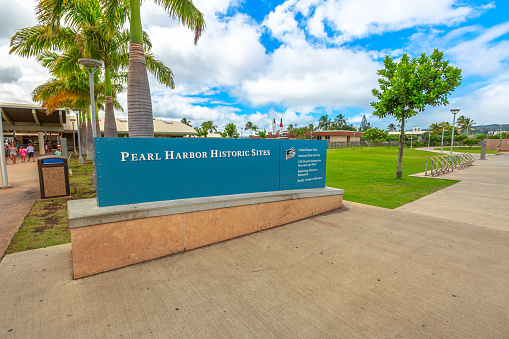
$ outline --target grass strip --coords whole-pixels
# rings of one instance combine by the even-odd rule
[[[70,242],[70,231],[68,227],[67,212],[67,201],[71,200],[91,198],[95,197],[96,193],[92,183],[93,165],[93,161],[87,161],[83,164],[79,166],[78,158],[73,156],[70,160],[69,163],[73,175],[69,177],[71,196],[69,197],[42,199],[37,200],[28,214],[25,218],[22,225],[13,238],[5,254],[9,254],[34,249],[68,243]]]
[[[467,145],[466,147],[453,147],[453,152],[471,153],[480,154],[481,152],[481,146],[474,146],[470,149]],[[445,155],[449,154],[450,150],[450,145],[449,147],[444,147],[443,149]],[[492,150],[486,150],[486,154],[499,154],[499,152]],[[442,148],[436,148],[433,150],[439,150]]]

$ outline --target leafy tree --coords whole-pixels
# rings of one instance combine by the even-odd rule
[[[184,117],[184,118],[181,119],[181,123],[182,123],[190,127],[192,127],[191,125],[191,121]]]
[[[369,124],[367,121],[367,119],[365,115],[363,115],[359,129],[359,131],[365,131],[371,128],[370,122]]]
[[[212,121],[206,121],[202,123],[201,127],[206,130],[210,133],[217,132],[217,126],[214,125]]]
[[[372,93],[379,101],[371,103],[375,110],[373,115],[383,118],[387,116],[394,116],[401,125],[401,129],[397,170],[397,178],[402,178],[402,165],[404,141],[405,121],[423,111],[426,106],[436,106],[448,104],[447,96],[461,84],[461,69],[450,66],[443,58],[443,53],[436,49],[431,55],[427,57],[424,53],[418,58],[411,59],[405,52],[399,62],[395,62],[387,55],[384,61],[384,68],[376,72],[380,76],[379,83],[379,89],[373,89]]]
[[[289,133],[293,133],[295,129],[295,126],[293,124],[289,124],[287,128],[287,130]]]
[[[224,130],[224,132],[220,132],[221,136],[224,138],[237,138],[239,137],[239,133],[237,131],[236,125],[232,123],[228,123],[230,124],[227,124]]]
[[[390,123],[387,128],[387,131],[390,132],[397,131],[397,127],[392,123]]]
[[[203,128],[204,127],[194,127],[195,131],[198,132],[198,135],[199,137],[204,136],[202,137],[207,138],[208,132],[208,130]]]
[[[362,139],[371,141],[376,146],[380,143],[384,141],[388,140],[389,135],[387,131],[381,129],[374,127],[376,128],[371,128],[365,131],[362,136]]]
[[[473,145],[477,145],[481,140],[480,140],[476,138],[465,138],[462,143],[465,145],[469,146],[469,149],[471,149]]]
[[[258,131],[257,135],[258,134],[262,139],[265,139],[267,136],[267,134],[264,128],[264,131]]]
[[[253,123],[249,121],[246,124],[245,129],[244,127],[245,131],[251,130],[249,131],[251,131],[250,135],[252,135],[252,133]]]
[[[468,136],[464,135],[456,135],[455,134],[454,141],[461,142],[462,142],[468,138]]]

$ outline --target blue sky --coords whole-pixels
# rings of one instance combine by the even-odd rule
[[[382,67],[382,61],[386,54],[397,60],[404,52],[414,56],[440,49],[452,65],[462,69],[463,83],[451,96],[449,106],[429,108],[408,122],[407,127],[426,127],[435,122],[453,120],[449,108],[461,108],[461,113],[480,124],[509,123],[509,11],[509,1],[401,0],[310,0],[266,1],[196,0],[195,4],[205,15],[207,29],[197,45],[193,45],[193,33],[170,19],[166,13],[151,1],[145,1],[142,8],[142,22],[153,43],[153,53],[170,67],[175,74],[176,88],[170,91],[150,77],[154,117],[175,120],[185,117],[195,126],[209,119],[221,128],[231,121],[241,128],[248,120],[269,131],[272,118],[300,126],[316,123],[320,116],[326,114],[333,118],[338,114],[346,115],[350,124],[358,125],[364,114],[372,125],[384,128],[394,120],[371,117],[372,89],[377,86],[376,71]],[[49,77],[46,71],[35,62],[7,54],[9,39],[16,29],[35,24],[34,1],[0,1],[0,102],[30,102],[30,91]],[[121,104],[126,107],[126,94],[120,96]],[[116,112],[118,117],[127,113]]]

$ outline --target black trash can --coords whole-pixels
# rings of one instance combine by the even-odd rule
[[[38,166],[41,198],[46,198],[66,196],[70,196],[69,176],[68,163],[67,158],[62,156],[51,155],[49,156],[43,156],[38,158]]]

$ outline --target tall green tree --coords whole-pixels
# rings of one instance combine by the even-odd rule
[[[348,120],[344,115],[340,114],[338,114],[334,120],[333,123],[332,129],[337,130],[342,130],[347,123],[347,119]]]
[[[365,115],[363,115],[359,129],[359,131],[366,131],[371,128],[370,122],[369,124],[367,121],[367,119]]]
[[[332,122],[331,121],[328,117],[328,115],[324,115],[320,117],[318,124],[318,129],[323,130],[329,130]]]
[[[371,104],[375,110],[373,115],[383,118],[387,116],[394,116],[401,125],[401,130],[398,155],[397,178],[402,178],[402,166],[405,124],[406,120],[416,115],[424,110],[426,106],[436,106],[448,104],[447,96],[461,84],[461,70],[449,65],[448,61],[444,60],[443,53],[437,49],[428,57],[423,53],[420,57],[411,59],[405,52],[399,62],[395,62],[387,55],[384,61],[384,68],[376,72],[380,77],[378,81],[379,88],[373,89],[372,93],[378,101]]]
[[[220,132],[221,136],[224,138],[237,138],[239,137],[239,133],[237,132],[237,128],[235,124],[231,123],[230,123],[225,126],[224,132]]]
[[[396,124],[390,123],[387,128],[387,131],[390,132],[397,131],[397,127],[394,125]]]
[[[39,24],[33,27],[22,29],[15,34],[11,41],[11,51],[21,56],[26,56],[50,54],[53,50],[62,54],[52,65],[53,72],[63,79],[68,74],[78,71],[78,58],[89,58],[102,60],[104,64],[105,86],[102,93],[105,103],[105,136],[117,137],[114,108],[121,108],[115,101],[116,93],[123,90],[122,84],[127,80],[127,74],[123,72],[129,66],[129,45],[131,37],[129,30],[122,28],[129,16],[129,1],[117,1],[115,8],[115,16],[106,11],[98,0],[40,0],[37,9]],[[158,81],[170,88],[174,87],[173,75],[170,69],[149,52],[152,46],[147,34],[142,31],[142,39],[144,46],[146,67],[155,77]]]
[[[246,131],[250,130],[251,131],[250,135],[252,135],[253,129],[253,123],[250,121],[248,121],[245,126],[244,130]]]
[[[210,133],[217,132],[217,126],[211,121],[206,121],[202,123],[201,127],[206,130]]]
[[[474,127],[475,123],[472,118],[468,118],[462,115],[458,119],[458,126],[461,134],[462,133],[465,132],[468,136],[469,131],[471,131]]]
[[[130,137],[154,137],[152,106],[150,90],[147,73],[147,65],[144,51],[143,36],[140,8],[140,0],[101,0],[106,8],[110,21],[121,12],[121,8],[128,2],[130,11],[130,37],[127,100],[128,98],[128,125]],[[194,30],[195,34],[194,39],[195,45],[205,28],[205,22],[202,13],[196,8],[191,0],[153,0],[158,4],[162,6],[172,18],[177,20],[185,26]],[[65,1],[63,0],[47,0],[50,1]]]
[[[191,121],[186,118],[182,118],[181,120],[181,124],[182,123],[190,127],[192,127],[191,125]]]

